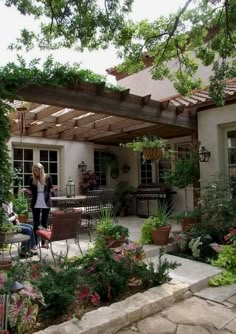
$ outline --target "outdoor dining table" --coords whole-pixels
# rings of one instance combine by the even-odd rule
[[[60,197],[51,197],[51,206],[54,207],[64,208],[77,207],[84,207],[85,199],[86,201],[87,196],[83,195],[78,195],[74,197],[58,196]]]

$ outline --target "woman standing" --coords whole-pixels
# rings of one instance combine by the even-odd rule
[[[45,174],[43,165],[40,163],[35,163],[32,167],[32,176],[30,182],[30,189],[32,196],[32,200],[31,205],[33,217],[34,225],[34,229],[36,241],[36,245],[38,242],[36,232],[39,228],[40,224],[46,229],[48,226],[48,217],[50,209],[50,192],[52,188],[52,180],[50,176]],[[41,215],[41,220],[40,219]]]

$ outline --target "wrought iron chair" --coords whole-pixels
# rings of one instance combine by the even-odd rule
[[[91,234],[92,230],[96,225],[99,220],[99,216],[101,208],[101,199],[98,195],[91,192],[90,192],[86,199],[84,201],[84,205],[82,209],[82,230],[84,227],[87,231],[91,242],[92,238]]]
[[[52,220],[52,225],[51,229],[43,230],[39,230],[36,232],[39,237],[44,240],[48,241],[50,248],[51,254],[55,263],[55,258],[54,253],[52,247],[52,243],[55,241],[59,241],[66,240],[66,253],[65,257],[69,256],[68,255],[69,247],[68,243],[68,239],[75,239],[75,243],[77,244],[82,255],[83,253],[80,244],[79,239],[79,235],[81,227],[82,219],[82,214],[81,210],[72,210],[68,211],[56,211],[51,214]],[[41,247],[40,248],[40,259],[42,258]]]

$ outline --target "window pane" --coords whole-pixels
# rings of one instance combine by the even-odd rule
[[[234,148],[228,150],[228,154],[229,164],[236,164],[236,150],[235,148],[233,149]]]
[[[33,150],[31,149],[24,149],[24,160],[29,160],[33,161]]]
[[[177,154],[178,159],[185,159],[189,158],[190,154],[192,150],[191,143],[178,143],[180,144],[176,144],[176,148]]]
[[[57,175],[51,175],[52,181],[53,186],[54,185],[58,185],[58,179]]]
[[[106,186],[107,182],[106,180],[106,176],[104,172],[104,168],[102,168],[103,155],[104,157],[105,153],[102,151],[94,151],[94,169],[96,180],[98,186]]]
[[[19,169],[23,171],[23,163],[20,161],[14,161],[13,163],[13,167]]]
[[[23,160],[23,149],[14,148],[14,160]]]
[[[43,164],[45,173],[49,173],[48,168],[48,163],[44,163],[40,161],[42,164]]]
[[[229,148],[234,147],[236,147],[236,131],[229,131],[228,134],[228,146]]]
[[[49,151],[49,161],[52,161],[57,162],[57,151]]]
[[[52,173],[56,174],[58,171],[58,167],[57,163],[50,163],[50,172],[49,170],[50,174]]]
[[[32,171],[32,162],[24,162],[24,173],[31,173]]]
[[[31,175],[32,174],[25,174],[24,177],[24,186],[29,186]]]
[[[48,161],[48,150],[40,150],[40,161],[44,162],[42,161]]]

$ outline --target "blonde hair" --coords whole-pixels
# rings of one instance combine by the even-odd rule
[[[33,184],[37,185],[38,180],[42,185],[45,185],[46,175],[44,171],[44,166],[40,163],[36,163],[34,164],[33,164],[32,168]],[[34,172],[35,169],[39,169],[40,172],[39,176],[36,176]]]

